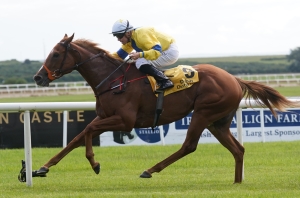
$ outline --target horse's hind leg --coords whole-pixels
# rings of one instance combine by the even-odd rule
[[[167,158],[162,161],[158,163],[154,166],[141,174],[140,177],[145,178],[150,178],[152,173],[157,172],[159,172],[171,164],[183,157],[195,151],[197,147],[198,143],[198,142],[203,131],[208,124],[208,121],[200,113],[194,112],[192,118],[187,134],[186,138],[181,148],[176,152]]]
[[[234,183],[241,183],[242,181],[243,163],[243,159],[244,153],[245,151],[243,146],[234,138],[229,129],[230,125],[231,122],[234,115],[235,111],[234,111],[227,116],[215,122],[211,125],[207,127],[210,132],[217,138],[219,142],[231,152],[234,157],[235,161],[235,176]]]

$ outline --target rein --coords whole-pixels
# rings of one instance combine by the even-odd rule
[[[119,87],[120,87],[120,91],[122,91],[123,87],[124,86],[128,83],[129,83],[139,80],[143,79],[147,77],[146,75],[141,77],[136,78],[131,80],[128,80],[124,82],[121,82],[124,80],[125,74],[119,77],[115,79],[110,82],[110,86],[115,82],[116,82],[118,79],[120,83],[118,85],[111,87],[106,90],[99,93],[100,94],[95,95],[95,97],[97,97],[103,94]],[[131,64],[129,62],[127,69],[126,67],[125,73],[130,69]],[[104,82],[104,81],[105,80],[101,81]]]

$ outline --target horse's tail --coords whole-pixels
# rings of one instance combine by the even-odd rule
[[[270,87],[254,81],[246,81],[239,78],[236,78],[242,89],[243,95],[244,98],[249,101],[252,97],[256,102],[256,103],[263,107],[265,107],[269,108],[273,115],[276,116],[277,114],[275,110],[273,109],[275,108],[282,112],[286,111],[286,108],[291,107],[300,107],[300,103],[299,102],[291,101],[286,98],[282,95],[276,90]],[[250,103],[249,106],[251,107]]]

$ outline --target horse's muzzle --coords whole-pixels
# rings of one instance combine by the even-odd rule
[[[49,82],[48,78],[43,78],[43,77],[39,75],[35,75],[33,78],[33,79],[36,83],[37,85],[42,86],[49,86]]]

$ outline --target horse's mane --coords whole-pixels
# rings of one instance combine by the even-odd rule
[[[95,54],[102,52],[106,54],[109,57],[113,59],[121,61],[119,60],[121,59],[118,59],[112,56],[111,53],[106,50],[102,49],[103,48],[97,47],[100,45],[96,43],[86,39],[78,39],[72,42],[73,43],[88,50],[89,51]]]

